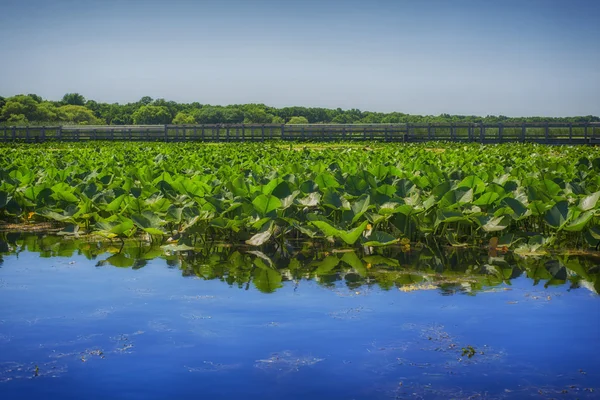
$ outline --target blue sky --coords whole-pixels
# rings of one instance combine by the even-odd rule
[[[351,108],[374,111],[397,111],[415,114],[460,114],[524,116],[600,115],[600,1],[506,0],[390,1],[292,0],[149,1],[105,0],[1,0],[0,7],[0,96],[32,92],[51,99],[60,99],[65,92],[79,92],[87,98],[110,102],[133,102],[144,96],[207,104],[263,103],[277,107],[294,105]]]

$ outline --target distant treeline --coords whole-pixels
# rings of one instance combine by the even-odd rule
[[[86,99],[78,93],[66,93],[60,101],[46,100],[35,94],[19,95],[6,98],[0,96],[0,124],[5,125],[99,124],[118,125],[145,124],[215,124],[219,123],[276,124],[328,123],[351,124],[402,123],[459,123],[540,122],[544,121],[569,123],[573,122],[600,122],[599,116],[557,117],[537,117],[475,116],[441,114],[437,116],[429,115],[412,115],[399,112],[386,113],[363,111],[356,109],[349,110],[308,107],[286,107],[280,108],[270,107],[263,104],[251,104],[220,106],[197,103],[178,103],[146,96],[133,103],[121,104],[115,103],[109,104]]]

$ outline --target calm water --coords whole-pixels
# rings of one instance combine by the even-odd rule
[[[511,254],[424,249],[390,249],[370,254],[303,248],[257,252],[227,247],[212,247],[197,253],[185,252],[162,255],[164,250],[134,243],[122,249],[105,244],[6,234],[0,242],[0,389],[1,399],[181,399],[214,398],[274,399],[513,398],[600,398],[600,389],[600,259],[561,256],[521,257]]]

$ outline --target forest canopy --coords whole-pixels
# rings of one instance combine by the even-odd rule
[[[0,125],[60,125],[75,124],[92,125],[96,124],[119,125],[144,124],[215,124],[219,123],[274,124],[336,123],[347,124],[406,123],[459,123],[540,122],[545,121],[571,123],[569,122],[600,122],[599,116],[555,117],[534,116],[524,117],[457,115],[444,114],[438,115],[414,115],[397,112],[384,113],[349,109],[348,110],[298,106],[277,108],[261,104],[247,104],[223,106],[197,103],[180,103],[144,96],[138,102],[124,104],[99,102],[87,99],[79,93],[66,93],[60,101],[47,100],[35,94],[22,94],[5,98],[0,95]]]

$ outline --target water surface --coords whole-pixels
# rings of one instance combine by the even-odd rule
[[[599,260],[589,257],[558,255],[523,258],[509,253],[444,249],[376,249],[370,254],[302,246],[258,251],[217,245],[197,252],[173,252],[141,243],[130,243],[126,246],[46,236],[11,235],[5,235],[0,243],[0,398],[5,399],[29,398],[60,399],[174,399],[217,398],[279,399],[502,398],[598,398],[600,391],[600,335]]]

